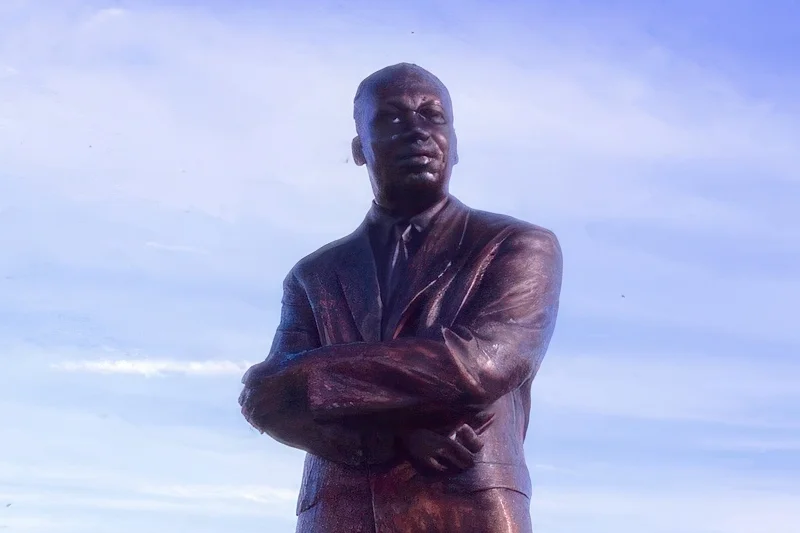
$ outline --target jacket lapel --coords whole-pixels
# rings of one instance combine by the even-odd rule
[[[452,265],[463,239],[468,219],[469,209],[452,196],[433,224],[422,246],[412,257],[408,267],[409,282],[402,284],[392,302],[391,308],[383,311],[390,314],[386,325],[389,339],[395,338],[405,322],[411,307],[427,289],[431,287]]]
[[[380,330],[382,311],[382,305],[374,255],[370,243],[366,222],[350,235],[339,249],[338,260],[334,266],[336,277],[351,313],[356,326],[364,341],[369,342],[376,342],[380,340]]]

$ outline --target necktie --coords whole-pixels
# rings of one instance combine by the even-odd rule
[[[395,245],[392,256],[389,272],[389,281],[388,285],[389,293],[387,301],[391,301],[399,284],[407,280],[408,266],[411,257],[412,247],[412,241],[416,228],[411,224],[406,222],[395,225]]]

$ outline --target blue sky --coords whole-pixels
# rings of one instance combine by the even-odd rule
[[[533,519],[539,533],[794,533],[800,523],[800,334],[795,306],[800,297],[800,156],[800,76],[797,2],[623,1],[500,2],[492,11],[477,1],[405,2],[389,11],[363,2],[171,2],[13,1],[0,5],[0,340],[4,364],[0,379],[0,527],[16,532],[292,532],[303,456],[249,430],[236,405],[242,370],[265,356],[276,324],[282,277],[299,257],[355,228],[370,204],[366,173],[349,161],[352,96],[359,81],[373,70],[401,61],[416,62],[439,75],[452,91],[461,158],[453,179],[453,194],[474,207],[513,214],[557,231],[565,253],[565,278],[558,330],[536,384],[527,449],[534,484]]]

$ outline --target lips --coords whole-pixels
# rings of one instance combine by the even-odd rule
[[[411,156],[400,158],[398,162],[402,164],[411,165],[427,166],[433,159],[431,156],[425,155],[414,155],[416,156]]]
[[[396,165],[398,169],[404,169],[413,173],[424,172],[435,173],[441,170],[443,166],[441,159],[432,157],[425,155],[418,155],[414,156],[408,156],[397,160]]]
[[[402,166],[426,166],[439,161],[440,157],[439,151],[427,149],[409,149],[411,150],[403,151],[397,158],[396,162]]]

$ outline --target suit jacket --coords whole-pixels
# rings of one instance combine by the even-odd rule
[[[403,512],[397,501],[424,500],[426,510],[494,488],[505,488],[530,497],[531,485],[522,447],[529,420],[531,384],[545,354],[555,326],[562,275],[562,258],[558,241],[550,231],[507,216],[472,210],[452,197],[431,228],[420,250],[410,259],[409,276],[390,308],[382,308],[374,257],[367,233],[367,221],[350,235],[324,247],[297,263],[285,280],[280,324],[268,359],[250,370],[243,381],[252,388],[242,410],[254,426],[282,442],[308,451],[297,510],[302,531],[338,533],[364,531],[409,533],[471,531],[454,525],[433,526],[407,520],[398,527],[397,514],[422,512],[409,503]],[[476,455],[476,466],[460,474],[431,476],[420,473],[396,450],[395,434],[416,426],[448,431],[487,411],[496,417],[482,436],[485,447]],[[482,533],[507,530],[485,526],[474,526]],[[388,314],[387,330],[381,331],[382,315]]]

